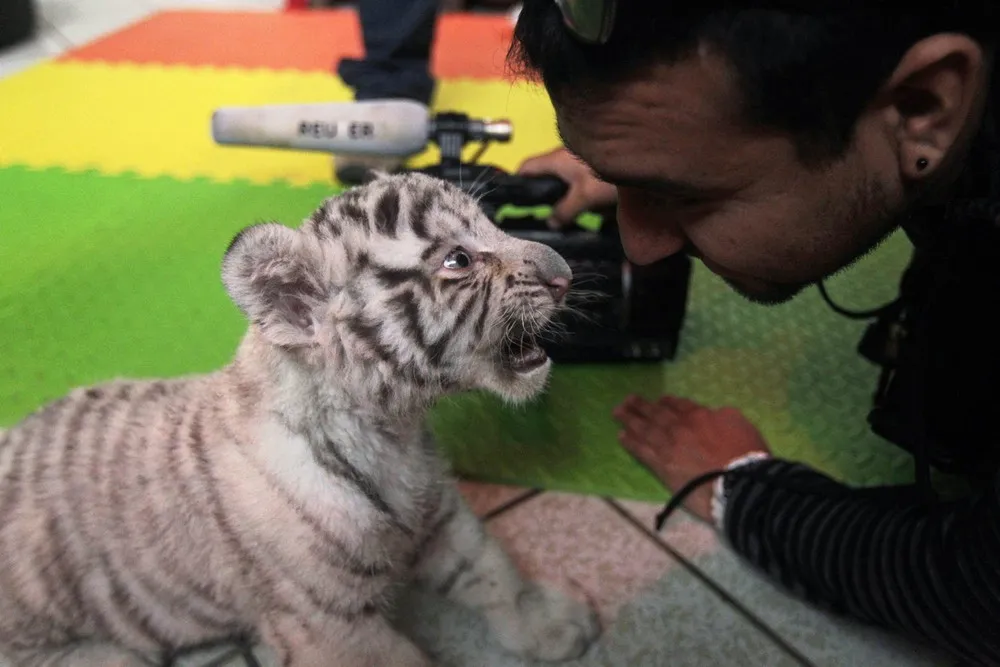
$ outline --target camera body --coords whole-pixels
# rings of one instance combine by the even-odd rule
[[[505,207],[526,208],[554,205],[567,191],[567,184],[555,177],[511,175],[494,166],[461,161],[461,150],[468,141],[509,141],[511,128],[508,122],[473,120],[461,113],[438,113],[433,119],[431,138],[441,149],[440,163],[415,170],[449,181],[476,197],[487,216],[512,236],[548,245],[561,254],[573,269],[575,286],[591,296],[578,302],[571,300],[573,308],[561,315],[561,335],[544,345],[553,361],[567,363],[656,362],[675,358],[686,313],[691,267],[691,258],[681,253],[647,266],[636,266],[625,257],[613,212],[598,212],[603,220],[596,231],[574,226],[568,229],[552,230],[533,214],[502,214]]]

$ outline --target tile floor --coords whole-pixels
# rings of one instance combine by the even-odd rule
[[[831,617],[790,598],[743,565],[709,528],[680,514],[658,536],[650,530],[657,505],[525,490],[466,482],[461,486],[469,501],[528,574],[591,599],[599,608],[605,630],[602,642],[579,664],[630,667],[692,665],[718,667],[730,665],[782,665],[943,667],[951,661],[871,629]],[[282,0],[41,0],[41,29],[33,42],[0,52],[0,77],[10,75],[163,9],[201,7],[272,11],[279,8]],[[426,609],[399,622],[444,665],[517,665],[491,647],[485,633],[456,609],[415,592],[412,603]],[[240,665],[229,648],[209,655],[200,655],[184,664]]]

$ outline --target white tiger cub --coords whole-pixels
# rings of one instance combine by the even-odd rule
[[[263,643],[285,667],[412,667],[432,664],[427,656],[392,628],[384,615],[400,585],[413,579],[484,615],[499,644],[524,658],[557,661],[581,656],[599,633],[595,615],[587,606],[525,580],[462,500],[424,423],[429,405],[446,393],[484,388],[515,402],[540,393],[552,364],[534,341],[562,305],[572,276],[566,262],[549,247],[506,236],[485,217],[474,200],[453,186],[424,175],[386,176],[327,201],[296,229],[276,223],[255,224],[236,235],[222,260],[222,283],[251,324],[230,365],[207,375],[168,380],[117,381],[78,390],[42,408],[0,436],[0,652],[17,666],[127,667],[163,663],[175,649],[236,636]]]

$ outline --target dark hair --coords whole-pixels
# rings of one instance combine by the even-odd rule
[[[848,148],[859,116],[909,48],[923,37],[942,32],[963,32],[990,49],[1000,28],[1000,2],[937,2],[938,7],[906,6],[877,8],[878,3],[844,0],[845,9],[829,8],[832,3],[802,1],[799,10],[766,8],[766,3],[727,3],[723,9],[709,0],[688,3],[665,0],[619,0],[615,28],[607,45],[591,46],[579,42],[565,28],[555,0],[524,0],[507,63],[517,75],[539,76],[553,98],[579,100],[611,92],[609,86],[639,75],[650,62],[678,62],[704,44],[725,56],[735,72],[742,97],[742,113],[748,122],[791,134],[803,161],[815,162],[838,157]]]

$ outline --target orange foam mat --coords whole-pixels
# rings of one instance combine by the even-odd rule
[[[87,45],[67,52],[60,60],[119,62],[146,64],[332,71],[343,57],[359,57],[364,51],[357,14],[350,8],[285,12],[167,11],[159,13]],[[437,78],[504,78],[504,63],[514,28],[507,16],[460,13],[445,13],[440,16],[431,61],[431,70]]]

